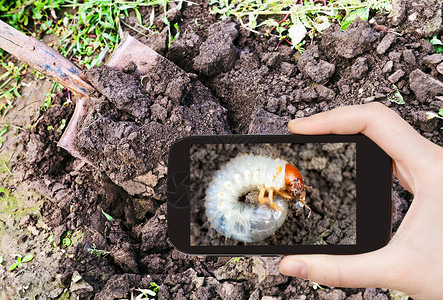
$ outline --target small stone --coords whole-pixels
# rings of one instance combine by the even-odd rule
[[[427,54],[431,54],[435,53],[434,45],[433,45],[428,41],[424,39],[420,39],[421,49],[422,47],[422,52]]]
[[[369,69],[368,63],[367,62],[367,58],[362,57],[358,57],[352,66],[351,69],[351,76],[356,79],[360,79],[366,74]]]
[[[351,295],[346,298],[346,300],[364,300],[361,292],[359,292],[359,293]]]
[[[238,299],[243,299],[244,297],[244,291],[242,287],[238,285],[234,285],[234,284],[227,282],[222,283],[224,284],[219,285],[216,289],[216,290],[218,294],[223,300]]]
[[[388,81],[393,84],[399,81],[401,77],[403,77],[405,73],[402,69],[398,70],[392,74],[392,75],[388,77]]]
[[[443,62],[439,64],[438,63],[436,70],[437,68],[437,71],[441,74],[443,74]]]
[[[363,296],[365,300],[388,300],[388,296],[384,294],[379,292],[376,288],[367,288],[365,291]]]
[[[283,74],[284,74],[289,77],[290,77],[295,75],[297,71],[297,67],[293,64],[286,62],[282,62],[280,67]]]
[[[409,78],[409,87],[413,90],[415,94],[417,99],[421,102],[432,102],[435,96],[443,94],[443,83],[440,81],[418,69],[417,69],[410,73]]]
[[[323,83],[327,81],[332,76],[335,71],[335,65],[329,63],[323,60],[321,60],[317,63],[313,62],[308,62],[304,71],[310,78],[316,82],[321,83]]]
[[[127,273],[138,273],[138,267],[137,262],[136,255],[131,246],[128,242],[125,242],[121,244],[120,243],[113,247],[111,252],[111,256],[113,257],[115,263],[122,268],[123,271]]]
[[[19,221],[20,226],[24,226],[28,224],[31,220],[31,219],[30,215],[25,215],[25,216],[21,218],[20,223]]]
[[[389,298],[392,300],[407,300],[411,298],[406,294],[400,291],[394,290],[389,290]]]
[[[346,294],[344,291],[337,289],[334,289],[330,290],[319,290],[317,291],[319,299],[322,300],[343,300],[346,298]]]
[[[346,94],[350,93],[351,89],[349,85],[343,85],[339,86],[339,88],[342,94]]]
[[[29,232],[35,236],[37,236],[39,234],[39,230],[33,225],[31,225],[27,226],[28,233]]]
[[[253,261],[252,272],[257,275],[257,284],[263,287],[268,287],[277,285],[288,282],[288,277],[281,274],[278,269],[279,263],[281,260],[280,256],[276,258],[270,257],[253,257],[252,259]]]
[[[317,85],[315,88],[316,91],[318,95],[318,99],[321,100],[333,101],[335,99],[336,93],[331,89],[323,85]]]
[[[381,55],[385,53],[394,42],[396,39],[396,34],[392,33],[388,33],[382,40],[378,46],[377,47],[377,53]]]
[[[364,103],[368,103],[374,101],[375,99],[375,97],[373,96],[369,96],[371,97],[364,98],[362,99]]]
[[[129,64],[124,67],[122,71],[125,73],[129,74],[135,72],[136,68],[137,70],[137,65],[133,62],[131,61]]]
[[[379,92],[375,92],[375,99],[379,99],[387,97],[385,96],[387,95]]]
[[[21,235],[18,240],[19,243],[23,243],[26,242],[26,241],[28,237],[27,235]]]
[[[314,82],[322,83],[328,81],[330,77],[334,74],[335,70],[335,65],[320,59],[321,60],[316,61],[319,55],[319,50],[317,45],[305,51],[298,61],[297,64],[298,69],[305,75],[311,78]]]
[[[416,60],[415,55],[414,55],[412,50],[408,49],[407,49],[403,51],[403,58],[405,62],[411,66],[414,66],[416,64]]]
[[[392,71],[393,67],[393,61],[391,60],[389,60],[385,65],[383,68],[383,73],[390,73]]]
[[[402,53],[400,52],[393,51],[388,54],[388,57],[395,62],[399,63],[402,55]]]
[[[48,293],[48,297],[51,299],[59,299],[59,295],[60,297],[64,290],[64,289],[60,287],[56,288]]]
[[[443,54],[439,53],[438,54],[434,54],[426,56],[423,59],[423,63],[424,63],[429,66],[429,65],[433,65],[438,64],[442,62],[443,62]]]
[[[84,281],[80,274],[76,271],[75,270],[72,276],[72,280],[70,290],[73,294],[80,296],[84,296],[86,294],[93,292],[93,287],[88,283]]]

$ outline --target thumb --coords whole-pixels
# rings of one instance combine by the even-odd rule
[[[348,287],[352,288],[363,287],[373,287],[394,288],[388,285],[393,283],[392,279],[394,266],[398,265],[393,261],[396,256],[391,254],[390,247],[386,246],[384,248],[368,253],[353,255],[290,255],[285,257],[280,263],[279,269],[282,274],[290,276],[294,276],[309,280],[332,287]]]

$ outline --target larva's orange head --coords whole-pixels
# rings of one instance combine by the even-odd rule
[[[285,167],[285,174],[284,178],[285,180],[285,184],[289,185],[290,184],[296,180],[298,178],[303,184],[303,180],[302,177],[300,173],[296,167],[290,164],[286,164]]]
[[[284,180],[285,178],[286,189],[290,191],[296,199],[300,199],[303,203],[305,200],[306,191],[306,187],[304,184],[303,179],[300,173],[296,167],[290,164],[286,164],[285,167],[285,173]]]

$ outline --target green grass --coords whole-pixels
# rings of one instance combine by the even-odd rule
[[[145,35],[156,30],[154,23],[154,5],[163,5],[165,12],[167,5],[173,0],[136,0],[132,1],[116,0],[43,0],[32,1],[24,0],[15,1],[5,0],[0,0],[0,19],[13,27],[26,34],[41,39],[46,35],[55,35],[54,43],[48,45],[54,48],[64,56],[83,68],[87,68],[99,64],[107,54],[111,53],[119,43],[123,36],[122,26],[125,25]],[[11,62],[6,52],[0,49],[0,113],[4,115],[14,103],[14,99],[19,98],[21,85],[20,80],[22,76],[30,72],[27,65],[19,63],[15,64]],[[169,44],[179,36],[176,24],[171,24],[165,17],[164,22],[168,26],[169,38]],[[42,109],[49,107],[53,96],[64,87],[54,84],[52,91],[43,101]],[[125,23],[124,19],[133,12],[138,22],[135,27]],[[143,6],[152,12],[148,20],[143,19],[140,10]],[[177,33],[173,35],[172,26]],[[179,7],[183,1],[178,1]]]
[[[443,120],[443,108],[440,108],[438,112],[437,113],[433,112],[427,112],[427,118],[430,119],[437,118]],[[443,130],[443,127],[439,128],[442,130]]]
[[[302,38],[305,32],[312,38],[317,34],[322,32],[333,22],[339,22],[343,31],[347,28],[357,16],[363,19],[368,19],[371,12],[378,12],[382,10],[389,11],[391,8],[391,0],[371,0],[367,1],[353,0],[327,0],[321,1],[303,0],[285,0],[281,1],[275,0],[213,0],[209,2],[212,5],[213,13],[220,14],[222,18],[233,16],[237,18],[243,27],[254,32],[277,36],[298,49],[302,44],[299,34],[291,33],[291,27],[297,27],[297,31],[302,33]]]
[[[91,254],[94,255],[100,258],[103,258],[109,255],[110,253],[109,251],[97,249],[95,244],[92,244],[92,246],[86,250]]]

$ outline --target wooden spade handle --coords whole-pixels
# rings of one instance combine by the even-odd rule
[[[0,20],[0,47],[24,62],[71,90],[73,92],[80,95],[88,95],[96,90],[86,81],[85,74],[74,64],[44,43],[32,37],[29,37]]]

